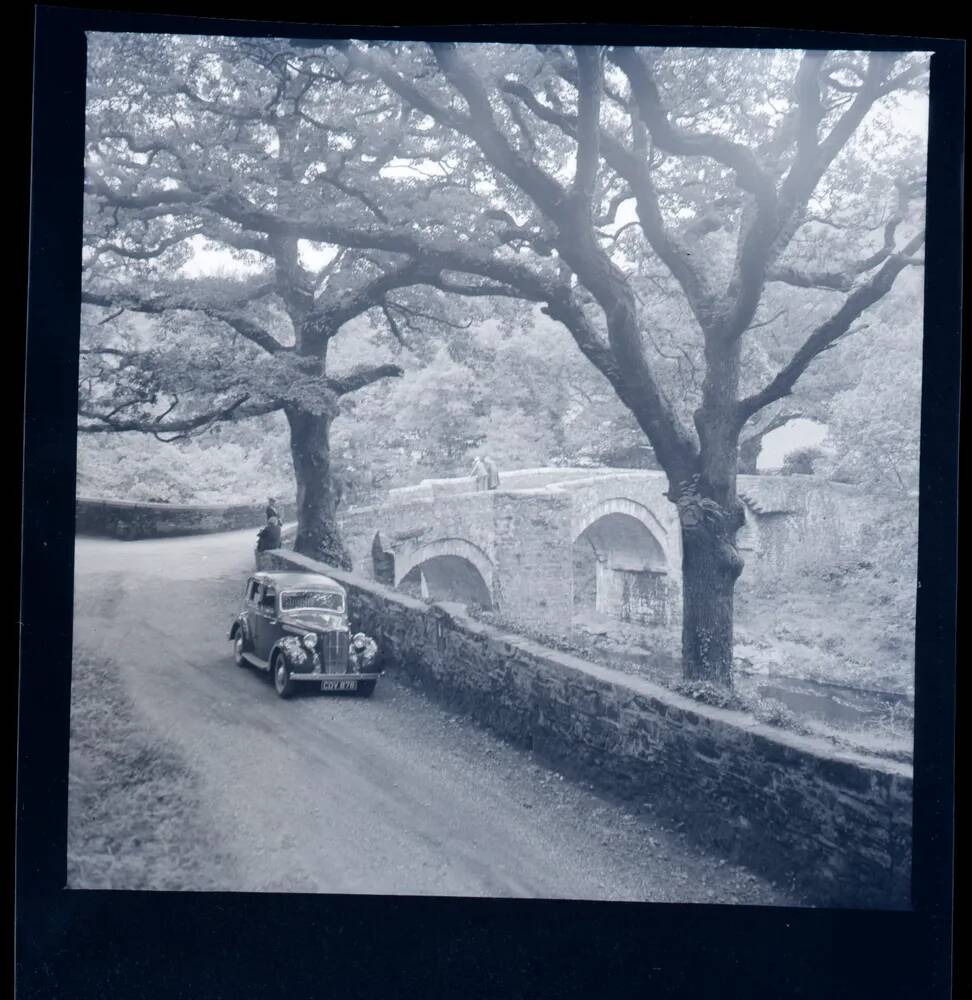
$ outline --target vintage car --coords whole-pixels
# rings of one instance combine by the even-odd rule
[[[378,645],[362,632],[352,634],[349,627],[345,589],[338,583],[323,575],[292,572],[257,572],[248,579],[243,596],[243,607],[233,622],[229,634],[236,664],[241,667],[251,665],[270,673],[277,693],[282,698],[290,697],[298,684],[313,684],[323,691],[352,691],[366,697],[372,694],[381,671],[374,669]]]

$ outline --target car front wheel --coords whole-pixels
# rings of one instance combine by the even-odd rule
[[[285,658],[282,654],[278,654],[275,658],[273,668],[273,680],[275,689],[279,697],[286,699],[290,697],[293,692],[295,686],[290,674],[290,670]]]

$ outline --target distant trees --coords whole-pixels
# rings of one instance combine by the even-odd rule
[[[87,435],[78,440],[78,495],[139,500],[163,499],[175,503],[243,503],[263,501],[270,494],[286,500],[285,515],[289,521],[293,516],[294,478],[289,452],[281,443],[286,440],[287,426],[281,414],[239,422],[218,424],[205,434],[166,444],[144,435]]]
[[[825,452],[820,448],[815,446],[804,446],[788,451],[784,457],[781,473],[785,475],[801,474],[806,475],[812,475],[816,470],[816,463],[825,456]]]
[[[910,493],[918,489],[920,449],[919,435],[922,383],[922,331],[917,304],[921,290],[920,274],[912,272],[902,276],[901,291],[908,296],[895,302],[891,295],[875,309],[868,328],[858,336],[855,383],[832,396],[828,409],[829,448],[833,451],[830,474],[840,479],[856,482],[874,490]]]
[[[344,556],[334,528],[329,436],[339,397],[400,372],[399,365],[374,365],[336,378],[327,372],[328,346],[344,325],[367,314],[401,342],[408,323],[463,327],[470,310],[528,302],[559,323],[637,423],[667,476],[683,529],[683,665],[687,676],[731,683],[733,590],[743,564],[734,540],[745,515],[735,492],[740,440],[777,419],[824,357],[861,329],[864,315],[888,294],[902,270],[922,262],[923,128],[902,129],[902,97],[923,89],[927,67],[922,57],[890,53],[756,52],[542,46],[172,39],[125,42],[134,49],[94,60],[89,171],[92,253],[115,262],[159,256],[198,236],[269,262],[252,282],[204,299],[178,286],[138,295],[92,266],[86,301],[103,309],[194,309],[248,343],[218,356],[208,410],[176,418],[183,396],[125,397],[84,408],[85,428],[192,430],[213,422],[281,408],[288,418],[300,504],[299,549],[339,561]],[[302,264],[302,240],[331,248],[330,264],[315,273]],[[266,354],[258,383],[244,376],[243,352]],[[287,338],[273,329],[270,312],[287,317]]]
[[[426,477],[468,475],[474,451],[489,453],[505,468],[600,463],[625,456],[618,454],[625,447],[643,457],[651,453],[637,424],[600,376],[574,348],[564,329],[544,315],[528,314],[508,329],[491,320],[448,338],[411,336],[409,342],[413,350],[399,357],[406,374],[380,394],[363,395],[348,405],[334,435],[334,453],[352,466],[351,480],[396,485]]]

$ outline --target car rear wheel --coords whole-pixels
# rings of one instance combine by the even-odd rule
[[[278,653],[273,662],[273,681],[275,689],[279,697],[286,699],[292,695],[295,685],[290,675],[290,670],[285,658],[283,655]]]
[[[234,641],[233,654],[235,663],[238,667],[243,668],[247,667],[248,663],[244,656],[247,651],[247,643],[245,635],[242,629],[238,629]]]
[[[365,698],[371,697],[375,689],[376,684],[376,680],[358,681],[357,691],[358,695]]]

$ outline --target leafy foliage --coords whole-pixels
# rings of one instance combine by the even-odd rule
[[[293,473],[288,450],[280,445],[286,438],[286,426],[280,414],[238,424],[217,424],[206,435],[168,444],[140,435],[84,435],[79,437],[77,487],[79,495],[147,501],[162,500],[173,503],[216,504],[261,502],[269,495],[285,498],[288,507],[294,494]],[[286,513],[288,518],[295,512],[291,506]]]
[[[781,471],[782,475],[791,475],[795,474],[810,475],[814,474],[816,462],[825,456],[823,449],[815,446],[804,446],[790,451],[784,456],[783,465]]]

